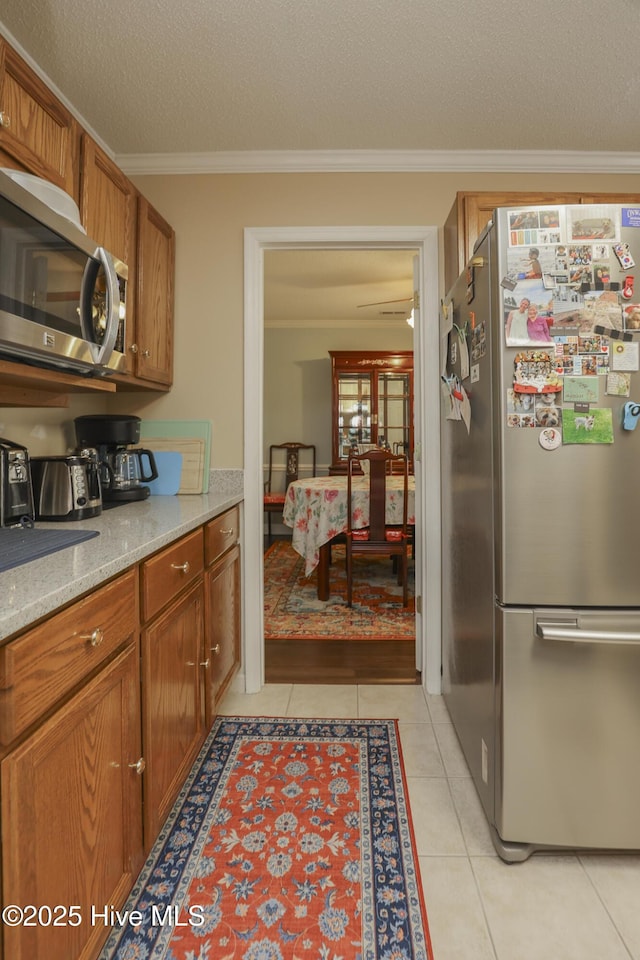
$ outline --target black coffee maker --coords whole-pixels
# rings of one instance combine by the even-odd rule
[[[75,418],[76,439],[80,448],[95,448],[99,462],[103,504],[109,502],[125,502],[147,499],[151,490],[143,484],[159,477],[153,451],[136,446],[140,438],[140,418],[132,415],[88,415]]]

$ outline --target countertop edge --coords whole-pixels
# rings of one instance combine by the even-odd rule
[[[100,517],[79,522],[46,524],[57,529],[99,530],[100,536],[0,574],[0,644],[92,590],[186,534],[243,501],[243,494],[211,493],[200,495],[164,497],[158,496],[103,512]]]

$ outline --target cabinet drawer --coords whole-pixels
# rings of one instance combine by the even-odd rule
[[[137,629],[135,578],[135,570],[131,570],[116,580],[69,607],[40,625],[0,648],[0,742],[6,745],[41,716],[130,637]]]
[[[206,542],[205,553],[205,561],[207,566],[213,563],[227,550],[239,540],[239,508],[236,506],[208,523],[205,529]]]
[[[201,528],[181,539],[142,564],[142,580],[143,620],[147,622],[189,584],[195,580],[203,572],[203,533]]]

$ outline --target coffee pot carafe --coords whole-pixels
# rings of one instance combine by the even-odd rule
[[[158,474],[155,459],[152,451],[142,448],[118,448],[109,455],[109,463],[111,471],[111,484],[115,490],[126,491],[136,490],[144,482],[148,482],[157,478]]]
[[[97,448],[98,455],[103,502],[129,501],[146,499],[151,491],[144,483],[158,478],[158,473],[153,451],[135,446],[140,440],[140,417],[128,415],[89,415],[76,418],[75,425],[78,444]]]

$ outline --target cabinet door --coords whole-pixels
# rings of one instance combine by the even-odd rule
[[[146,764],[145,781],[145,848],[149,849],[172,806],[204,737],[204,706],[200,693],[205,668],[201,662],[201,650],[204,625],[203,610],[203,585],[201,579],[142,632],[143,711],[143,745]]]
[[[413,373],[407,372],[388,371],[377,374],[378,444],[382,445],[386,444],[394,453],[411,456],[413,449]]]
[[[374,414],[373,381],[373,374],[348,370],[337,372],[334,388],[335,397],[334,432],[335,436],[333,458],[334,462],[347,458],[352,447],[364,444],[368,445],[376,442],[376,430]]]
[[[133,184],[88,135],[84,134],[82,138],[82,149],[80,191],[80,206],[82,222],[89,236],[100,244],[128,267],[126,306],[126,339],[127,373],[134,373],[131,346],[135,341],[135,305],[137,192]]]
[[[590,194],[571,192],[528,192],[524,191],[508,192],[481,192],[477,193],[459,192],[444,227],[444,257],[445,291],[449,290],[472,255],[474,246],[482,231],[491,218],[493,211],[496,207],[513,206],[531,206],[592,203],[621,203],[638,204],[638,196],[626,194]]]
[[[240,663],[241,614],[240,547],[236,545],[210,568],[206,575],[206,624],[204,661],[208,662],[209,680],[207,694],[207,727],[211,726],[216,714],[216,705],[228,687]]]
[[[136,335],[135,351],[137,377],[157,383],[171,385],[173,376],[173,315],[174,293],[175,237],[173,229],[144,198],[140,197],[138,209],[138,233]]]
[[[3,904],[42,906],[46,910],[35,926],[3,927],[4,956],[13,960],[84,960],[94,956],[109,930],[103,923],[91,923],[91,905],[123,905],[142,863],[142,795],[138,761],[140,757],[138,655],[133,643],[33,734],[3,760],[1,766]],[[76,905],[83,922],[73,926],[61,913],[57,917],[67,925],[54,926],[48,919],[47,907]]]
[[[31,173],[44,177],[64,189],[77,201],[79,186],[79,126],[71,114],[16,52],[4,41],[0,39],[0,147],[13,156]]]

